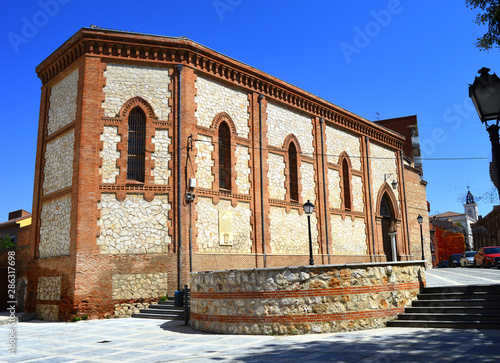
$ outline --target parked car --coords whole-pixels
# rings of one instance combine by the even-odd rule
[[[474,265],[477,267],[481,266],[484,267],[500,266],[500,246],[491,246],[489,247],[483,247],[479,249],[477,253],[474,257]]]
[[[455,267],[460,266],[460,260],[461,254],[452,254],[449,258],[449,262],[448,266],[451,267]]]
[[[474,266],[474,256],[475,256],[477,252],[475,251],[467,251],[462,254],[460,258],[460,266],[465,267]]]

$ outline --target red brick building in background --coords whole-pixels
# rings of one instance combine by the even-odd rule
[[[312,246],[315,264],[420,260],[420,234],[415,216],[421,214],[427,224],[425,187],[415,155],[406,155],[405,138],[399,133],[365,119],[287,83],[187,39],[83,27],[36,68],[42,87],[29,262],[27,308],[46,320],[67,320],[71,314],[89,314],[94,317],[125,316],[188,283],[190,271],[301,265],[309,263],[308,228],[302,205],[309,200],[316,206],[311,218]],[[396,231],[394,256],[388,237],[389,231]],[[424,237],[428,242],[429,230],[424,227]],[[424,255],[431,257],[428,243]]]
[[[0,311],[5,311],[8,307],[8,301],[14,300],[9,298],[10,282],[13,270],[15,270],[16,279],[15,288],[18,304],[18,312],[24,312],[24,303],[26,299],[29,251],[32,218],[31,213],[24,210],[20,210],[9,213],[7,221],[0,223],[0,239],[9,236],[16,247],[0,250]],[[9,262],[9,251],[14,252],[13,257]]]

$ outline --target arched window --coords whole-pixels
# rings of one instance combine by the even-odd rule
[[[386,217],[391,218],[392,216],[391,212],[390,203],[388,200],[387,194],[383,194],[385,195],[382,197],[380,208],[380,213],[382,217]]]
[[[226,122],[222,122],[219,127],[218,137],[219,139],[219,188],[231,190],[231,138],[229,126]]]
[[[130,113],[128,119],[128,147],[127,170],[127,179],[142,182],[144,182],[145,166],[145,153],[146,131],[146,118],[144,113],[140,107],[135,107]]]
[[[350,183],[349,166],[347,161],[348,160],[344,158],[342,164],[342,171],[343,187],[343,191],[344,209],[350,211],[351,209],[351,192]]]
[[[298,171],[297,152],[295,144],[291,142],[288,149],[289,173],[289,183],[290,199],[293,201],[299,201],[298,180]]]

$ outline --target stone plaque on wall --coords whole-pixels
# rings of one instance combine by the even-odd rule
[[[233,230],[232,226],[233,216],[233,211],[227,211],[219,210],[219,245],[232,246],[233,244]]]

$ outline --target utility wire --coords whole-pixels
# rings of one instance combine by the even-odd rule
[[[436,157],[434,158],[430,157],[426,158],[421,156],[420,160],[431,161],[443,161],[466,160],[488,160],[488,157]],[[381,157],[369,156],[349,155],[350,159],[354,158],[365,159],[367,158],[372,159],[393,160],[398,159],[397,157]],[[220,144],[217,142],[211,141],[198,139],[194,139],[195,142],[200,142],[213,145]],[[297,152],[298,154],[306,156],[322,156],[322,153],[313,153]],[[254,147],[245,145],[231,144],[231,147],[241,146],[250,149],[259,149],[258,147]],[[329,157],[334,157],[338,158],[341,155],[328,154],[323,155]],[[273,152],[275,150],[268,148],[263,148],[263,150],[269,151]]]

